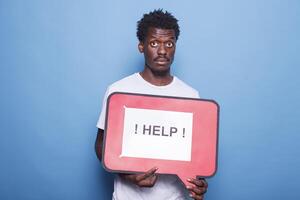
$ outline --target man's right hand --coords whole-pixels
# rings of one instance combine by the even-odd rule
[[[156,167],[155,167],[142,174],[119,174],[120,177],[140,187],[153,187],[157,179],[157,174],[154,173],[159,169]]]
[[[154,173],[159,169],[155,167],[153,168],[146,172],[141,174],[119,174],[120,177],[135,184],[136,185],[142,187],[153,187],[157,179],[157,175]],[[98,129],[97,137],[95,143],[95,149],[97,156],[101,162],[102,159],[102,152],[103,140],[104,130],[100,129]]]

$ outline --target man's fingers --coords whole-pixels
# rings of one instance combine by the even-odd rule
[[[206,187],[199,187],[187,186],[187,189],[192,192],[196,193],[197,195],[201,195],[206,193]]]
[[[140,182],[141,181],[150,177],[153,176],[158,169],[159,168],[155,167],[153,168],[152,168],[146,172],[142,174],[140,174],[136,177],[136,181]]]
[[[204,187],[206,187],[207,189],[208,185],[207,181],[203,178],[199,179],[204,183]]]
[[[154,185],[158,177],[157,175],[154,175],[151,181],[152,185]]]
[[[203,200],[204,198],[204,196],[202,195],[190,194],[190,197],[194,198],[196,200]]]
[[[144,173],[147,174],[153,174],[159,169],[156,167],[154,167],[150,169],[146,172]]]
[[[207,187],[208,185],[206,181],[204,180],[206,179],[199,179],[201,180],[197,179],[188,179],[188,183],[189,182],[196,185],[196,186],[201,187]]]
[[[199,187],[187,186],[187,189],[193,193],[195,193],[197,195],[202,195],[206,193],[206,188],[204,187]]]
[[[202,179],[188,179],[188,183],[189,182],[194,185],[192,186],[187,186],[187,188],[190,192],[190,196],[193,198],[198,200],[199,199],[203,199],[208,187],[208,185],[205,179],[201,178]]]
[[[136,184],[139,186],[142,187],[150,187],[154,186],[155,183],[157,179],[157,175],[153,174],[155,175],[152,175],[152,176],[142,180]]]

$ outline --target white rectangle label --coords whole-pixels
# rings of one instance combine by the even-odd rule
[[[143,158],[174,160],[185,161],[191,161],[192,130],[193,124],[193,113],[184,112],[156,110],[132,108],[125,108],[124,125],[122,147],[122,153],[120,156]]]

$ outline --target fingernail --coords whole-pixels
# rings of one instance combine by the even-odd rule
[[[187,181],[191,181],[190,177],[189,179],[188,177]]]
[[[193,188],[191,186],[187,186],[188,190],[189,189]]]
[[[191,197],[193,197],[193,195],[191,194],[188,195]]]

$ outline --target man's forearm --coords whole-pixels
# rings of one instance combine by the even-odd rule
[[[95,151],[97,156],[100,161],[102,161],[102,154],[103,138],[104,130],[100,129],[98,129],[97,136],[95,143]]]

